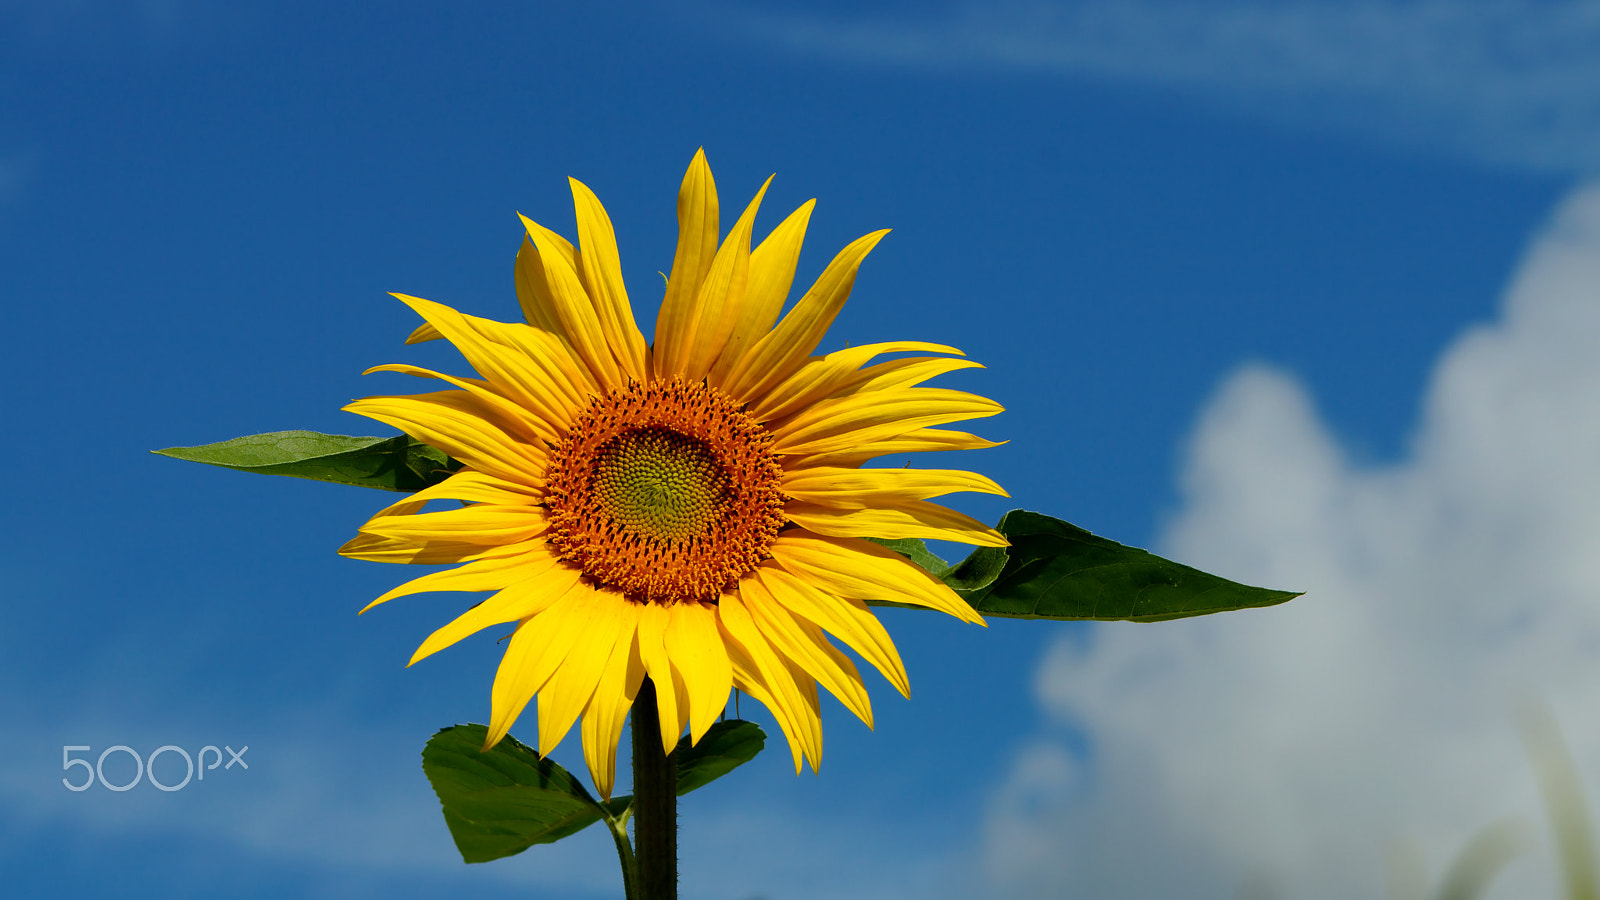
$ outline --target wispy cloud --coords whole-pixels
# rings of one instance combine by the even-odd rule
[[[1272,0],[1088,0],[1071,3],[959,0],[898,15],[824,17],[810,12],[733,14],[747,32],[794,50],[873,63],[944,68],[971,67],[1006,68],[1149,86],[1283,121],[1335,128],[1499,164],[1567,172],[1600,172],[1600,3],[1584,0],[1533,4],[1514,0]]]
[[[1600,186],[1574,194],[1534,242],[1504,300],[1501,320],[1459,337],[1435,368],[1412,449],[1403,461],[1380,467],[1353,463],[1291,374],[1253,364],[1236,372],[1207,406],[1187,455],[1184,504],[1162,542],[1172,555],[1246,581],[1306,589],[1308,595],[1280,608],[1149,626],[1102,627],[1088,646],[1064,642],[1051,649],[1037,676],[1038,701],[1051,715],[1088,733],[1092,751],[1087,757],[1046,736],[1017,759],[991,813],[988,851],[993,877],[1016,895],[1148,896],[1233,897],[1244,883],[1275,897],[1383,896],[1384,857],[1397,841],[1415,840],[1437,874],[1477,830],[1513,813],[1536,827],[1544,816],[1514,722],[1518,705],[1536,697],[1548,700],[1583,765],[1592,809],[1600,782],[1600,371]],[[1556,896],[1558,870],[1545,841],[1495,881],[1492,897]]]

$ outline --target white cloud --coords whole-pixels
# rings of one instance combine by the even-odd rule
[[[1575,752],[1593,810],[1600,790],[1600,185],[1575,192],[1534,241],[1506,296],[1501,320],[1461,336],[1438,363],[1409,454],[1390,466],[1352,463],[1290,374],[1255,364],[1237,371],[1206,407],[1187,453],[1183,506],[1160,543],[1166,554],[1247,582],[1309,591],[1282,607],[1163,624],[1102,626],[1089,643],[1060,642],[1047,653],[1035,686],[1044,709],[1090,736],[1090,754],[1071,754],[1046,736],[1017,759],[991,810],[986,850],[992,878],[1016,895],[1237,897],[1243,885],[1259,895],[1312,898],[1384,895],[1385,854],[1405,840],[1420,846],[1435,877],[1478,830],[1511,813],[1527,821],[1535,846],[1495,881],[1490,897],[1556,896],[1557,877],[1534,780],[1516,730],[1516,708],[1534,697],[1549,703]]]
[[[1242,0],[1091,0],[1069,3],[1025,2],[1021,0],[957,0],[907,16],[826,17],[810,13],[731,14],[748,32],[797,50],[877,63],[946,68],[969,66],[1010,68],[1158,87],[1282,120],[1328,126],[1459,154],[1483,161],[1559,171],[1600,172],[1600,3],[1584,0],[1532,4],[1513,0]]]

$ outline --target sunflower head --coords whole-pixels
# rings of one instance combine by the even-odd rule
[[[378,512],[340,552],[359,559],[455,565],[407,582],[369,604],[424,591],[494,592],[424,641],[412,663],[491,625],[515,625],[493,685],[488,747],[499,741],[536,695],[540,754],[548,754],[580,719],[586,758],[599,791],[609,798],[622,726],[645,677],[655,683],[665,753],[686,729],[697,742],[722,711],[732,688],[768,705],[788,740],[797,770],[821,759],[819,683],[871,726],[871,708],[858,671],[834,640],[852,649],[906,694],[909,685],[899,655],[866,599],[925,606],[980,624],[982,619],[954,592],[903,557],[865,539],[918,537],[1003,547],[998,532],[927,499],[960,490],[1004,494],[991,479],[960,470],[862,468],[881,455],[994,446],[994,442],[938,426],[1002,411],[991,399],[919,385],[938,374],[975,365],[951,347],[917,342],[883,343],[812,355],[853,286],[857,267],[886,231],[869,234],[845,247],[781,320],[813,202],[801,206],[751,250],[752,227],[765,185],[720,242],[717,193],[703,153],[697,153],[679,191],[679,242],[651,344],[635,326],[610,220],[592,191],[572,180],[579,246],[528,219],[514,277],[525,322],[505,323],[469,316],[436,302],[396,294],[426,320],[410,340],[447,339],[463,353],[477,377],[458,377],[405,365],[376,367],[444,381],[450,388],[433,393],[365,398],[345,408],[399,428],[459,460],[464,468],[444,481]],[[463,501],[455,508],[427,511],[431,500]]]

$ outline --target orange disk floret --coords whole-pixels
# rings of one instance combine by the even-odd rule
[[[597,584],[615,588],[637,601],[667,604],[689,601],[713,602],[768,557],[768,548],[784,522],[779,463],[772,451],[773,437],[728,396],[704,383],[673,379],[631,383],[628,388],[594,399],[552,450],[546,485],[550,546]]]

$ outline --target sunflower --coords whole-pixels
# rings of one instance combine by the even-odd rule
[[[969,393],[916,386],[938,374],[978,364],[949,356],[912,356],[866,365],[883,353],[961,354],[954,347],[918,342],[886,342],[812,355],[851,290],[859,263],[887,232],[873,232],[846,246],[780,322],[814,200],[802,205],[751,251],[752,226],[765,184],[719,246],[717,194],[703,151],[694,156],[678,196],[679,241],[651,345],[633,321],[611,222],[594,193],[573,179],[579,247],[529,219],[514,271],[526,325],[476,318],[429,300],[394,294],[426,320],[408,342],[444,337],[457,347],[480,377],[461,378],[403,364],[371,368],[438,379],[454,389],[418,395],[368,397],[344,408],[396,427],[462,462],[460,472],[377,513],[340,552],[360,560],[461,565],[408,581],[369,604],[426,591],[495,592],[423,641],[411,664],[490,626],[516,623],[493,684],[486,749],[502,739],[531,699],[538,695],[538,752],[549,754],[580,718],[585,757],[598,791],[609,798],[623,723],[646,676],[655,683],[664,752],[670,753],[686,726],[696,743],[721,714],[733,688],[768,706],[788,740],[797,770],[821,760],[819,682],[871,727],[872,711],[858,669],[828,636],[851,648],[909,697],[906,671],[886,631],[863,601],[870,599],[931,608],[982,625],[982,618],[945,584],[870,538],[928,538],[1004,547],[999,532],[926,499],[958,491],[1005,494],[993,480],[966,471],[860,468],[864,462],[887,454],[990,447],[996,442],[935,426],[999,413],[998,403]],[[456,508],[423,511],[434,500],[462,501]]]

